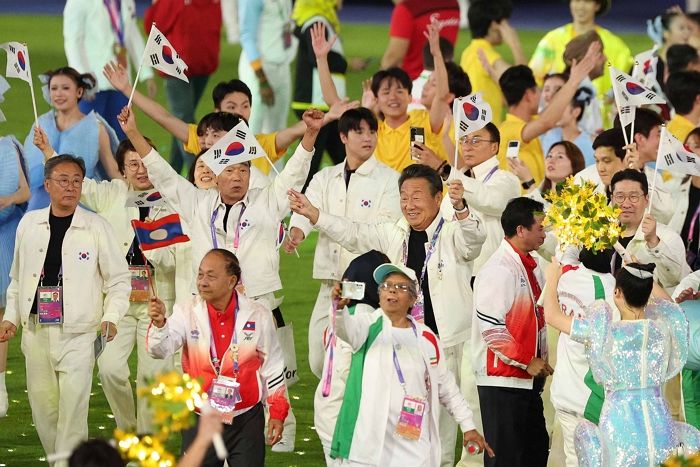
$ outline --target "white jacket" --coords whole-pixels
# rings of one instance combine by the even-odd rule
[[[668,227],[676,233],[680,235],[688,213],[689,205],[689,195],[691,183],[691,179],[690,178],[681,184],[674,197],[675,203],[675,208],[671,219],[668,224]]]
[[[498,247],[504,235],[501,225],[501,215],[508,202],[512,199],[520,196],[520,184],[517,177],[510,172],[498,169],[498,160],[495,156],[472,168],[475,178],[468,177],[463,172],[453,168],[449,178],[459,178],[465,187],[464,197],[469,207],[483,222],[486,233],[486,239],[482,247],[480,256],[475,259],[472,274],[476,275],[481,267]],[[441,207],[441,212],[446,219],[453,219],[454,210],[448,197],[444,197]]]
[[[125,258],[117,244],[113,230],[103,218],[78,206],[64,238],[62,249],[64,323],[61,328],[66,332],[81,333],[94,332],[102,322],[118,323],[128,310],[131,289],[130,276]],[[10,273],[11,280],[7,293],[7,305],[4,318],[16,325],[26,326],[35,297],[50,237],[49,216],[50,207],[26,213],[18,226],[12,267]]]
[[[103,0],[67,0],[63,13],[63,29],[65,53],[68,61],[68,65],[83,73],[91,73],[97,78],[97,91],[115,90],[103,75],[102,71],[107,62],[116,61],[113,45],[118,44],[118,38],[112,27],[109,14]],[[134,0],[121,0],[121,16],[123,27],[124,46],[132,64],[137,68],[142,59],[145,43],[137,24],[135,4]],[[140,74],[140,82],[154,77],[153,68],[144,65]]]
[[[471,325],[472,291],[470,285],[472,262],[480,253],[485,237],[485,232],[482,221],[472,213],[464,220],[444,223],[435,246],[435,251],[428,262],[427,273],[430,285],[430,295],[436,322],[441,340],[446,348],[463,342],[469,338]],[[392,263],[402,263],[404,248],[410,233],[410,226],[404,217],[393,223],[383,223],[377,224],[357,223],[345,218],[334,216],[321,211],[317,222],[316,227],[350,251],[360,254],[374,249],[385,253]],[[429,242],[441,218],[439,214],[426,230]]]
[[[135,207],[125,207],[129,191],[127,183],[120,179],[98,182],[89,178],[84,178],[81,196],[82,205],[100,215],[107,220],[114,230],[118,246],[124,257],[128,253],[135,236],[130,220],[139,220],[139,209]],[[175,266],[174,245],[168,247],[145,251],[144,254],[155,267],[155,284],[159,298],[166,301],[172,301],[175,297]],[[154,220],[173,213],[169,207],[165,206],[161,209],[157,208],[150,209]],[[184,265],[189,271],[190,263]]]
[[[300,190],[306,180],[313,152],[307,152],[300,143],[279,176],[263,188],[249,188],[243,200],[232,207],[228,219],[227,232],[223,228],[225,206],[216,189],[201,190],[182,177],[153,149],[143,160],[151,181],[165,199],[189,226],[191,243],[192,269],[194,277],[205,254],[214,247],[211,222],[214,213],[217,212],[214,227],[218,247],[229,249],[238,257],[242,271],[242,280],[248,297],[256,297],[270,293],[282,288],[279,272],[279,253],[277,249],[279,225],[289,212],[287,192],[290,188]],[[233,246],[241,205],[245,205],[245,211],[240,221],[239,247],[237,251]],[[190,288],[195,291],[194,282]]]
[[[359,222],[394,222],[401,216],[398,185],[398,172],[378,162],[373,155],[352,174],[347,190],[345,182],[345,162],[321,170],[314,175],[305,193],[310,202],[319,209],[334,215],[347,218]],[[331,240],[326,234],[320,233],[317,240],[314,261],[313,278],[339,280],[350,262],[359,255],[350,252]],[[309,220],[303,216],[293,213],[290,223],[290,229],[294,227],[301,228],[306,238],[313,227]]]

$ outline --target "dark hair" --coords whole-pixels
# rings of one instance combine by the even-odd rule
[[[376,132],[378,129],[378,122],[376,117],[372,111],[364,107],[360,107],[353,109],[349,109],[342,114],[338,122],[338,133],[346,135],[351,131],[359,131],[362,120],[366,122],[370,129]]]
[[[206,115],[200,120],[200,124],[198,124],[198,133],[199,135],[200,125],[204,120],[206,125],[201,125],[202,133],[203,135],[207,128],[216,131],[229,131],[238,124],[241,120],[246,121],[243,117],[235,113],[223,112],[213,112]]]
[[[247,95],[250,104],[252,104],[252,94],[249,87],[242,81],[238,79],[231,79],[233,80],[219,82],[214,88],[212,92],[212,97],[215,108],[220,109],[221,103],[226,96],[227,95],[237,92]]]
[[[430,192],[431,196],[435,196],[437,193],[441,193],[443,189],[443,185],[442,180],[438,172],[430,167],[422,164],[412,164],[403,169],[398,180],[399,191],[406,180],[420,178],[425,179],[428,183],[430,187]]]
[[[228,250],[220,248],[215,248],[208,251],[205,256],[208,255],[213,254],[217,255],[225,261],[225,269],[228,274],[237,277],[240,283],[241,275],[241,268],[238,259],[235,254]]]
[[[614,127],[600,133],[594,140],[592,146],[594,150],[600,147],[609,147],[613,149],[615,154],[619,159],[623,160],[625,156],[626,152],[623,148],[626,145],[622,131],[619,127]]]
[[[77,165],[81,171],[84,179],[86,172],[85,163],[83,158],[69,154],[62,154],[51,158],[46,161],[44,168],[44,178],[49,179],[57,166],[64,163],[71,163]]]
[[[372,76],[371,89],[375,97],[378,96],[378,92],[384,80],[388,80],[389,84],[396,83],[410,94],[412,90],[412,81],[407,73],[402,69],[398,67],[392,67],[387,69],[378,71]]]
[[[125,156],[127,152],[136,152],[135,148],[128,138],[120,142],[115,153],[115,157],[119,171],[123,176],[125,173]],[[156,148],[155,147],[152,140],[144,136],[144,139],[149,143],[152,148]]]
[[[611,262],[614,251],[614,248],[609,248],[602,251],[595,251],[583,248],[579,254],[579,259],[584,266],[589,269],[602,274],[611,273]]]
[[[85,94],[85,92],[92,90],[96,85],[96,79],[94,75],[90,73],[80,73],[72,67],[62,67],[55,70],[46,71],[45,75],[49,78],[47,84],[50,89],[50,83],[54,76],[67,76],[74,82],[78,89],[83,89],[83,95],[77,100],[80,101]]]
[[[697,127],[692,130],[688,134],[685,139],[684,144],[687,144],[688,140],[690,136],[694,136],[698,138],[700,138],[700,127]]]
[[[515,65],[505,70],[499,79],[499,85],[502,91],[508,106],[512,106],[518,104],[523,98],[526,92],[531,89],[538,87],[532,70],[527,65]]]
[[[585,109],[590,103],[593,97],[593,92],[591,88],[585,87],[580,87],[575,93],[571,103],[572,107],[580,109],[580,112],[577,118],[577,122],[580,122],[584,114]]]
[[[469,5],[467,16],[472,38],[477,39],[487,36],[491,23],[495,21],[498,23],[504,19],[509,18],[512,11],[512,7],[509,2],[498,0],[473,0]]]
[[[453,60],[454,56],[454,47],[452,43],[447,39],[441,36],[439,38],[439,46],[443,60],[447,62]],[[427,40],[423,48],[422,52],[423,60],[423,68],[430,71],[434,70],[434,60],[432,54],[430,50],[430,44]]]
[[[697,97],[700,93],[700,72],[696,71],[678,71],[669,76],[665,84],[665,93],[674,109],[679,115],[687,115],[692,111]]]
[[[610,0],[595,0],[597,4],[598,4],[600,8],[598,10],[595,14],[596,17],[602,16],[608,12],[610,8]]]
[[[385,254],[375,250],[372,250],[359,256],[351,261],[342,276],[344,281],[345,280],[365,283],[365,294],[364,298],[358,301],[350,300],[350,306],[354,305],[358,303],[363,303],[375,308],[379,308],[378,285],[374,280],[373,275],[374,270],[380,265],[391,262]]]
[[[615,287],[620,290],[627,304],[634,307],[642,307],[646,305],[651,295],[654,281],[653,277],[643,279],[629,271],[624,267],[619,269],[615,275],[616,282]],[[644,264],[636,263],[628,263],[626,267],[650,273],[654,273],[655,263]]]
[[[660,16],[661,24],[664,31],[669,31],[671,24],[675,18],[680,17],[682,18],[686,15],[682,12],[671,10],[672,11],[667,11]]]
[[[501,138],[500,137],[500,132],[497,126],[492,122],[488,122],[484,127],[485,130],[489,133],[490,137],[491,140],[499,144],[500,145]]]
[[[99,439],[91,439],[82,442],[74,449],[68,461],[68,467],[124,467],[125,464],[116,448],[109,444],[107,441]]]
[[[572,170],[571,175],[578,173],[585,168],[585,160],[583,154],[576,144],[569,141],[560,141],[551,145],[546,154],[549,154],[555,146],[561,146],[565,149],[565,153],[571,164]],[[552,181],[545,177],[545,178],[542,184],[542,192],[546,192],[552,188]]]
[[[507,204],[501,216],[501,225],[507,238],[511,238],[516,235],[518,226],[522,226],[529,229],[535,224],[535,213],[541,213],[545,210],[542,203],[527,197],[518,197],[510,200]]]
[[[641,134],[645,137],[648,137],[651,131],[655,128],[662,125],[664,122],[660,115],[656,112],[648,108],[638,107],[636,111],[634,123],[634,134]],[[614,127],[620,127],[621,125],[618,114],[615,118],[614,123]],[[624,128],[628,135],[631,130],[631,123]]]
[[[559,72],[557,73],[550,73],[544,76],[543,81],[543,83],[549,79],[553,78],[557,78],[560,79],[565,82],[569,80],[569,74],[565,72]]]
[[[700,58],[696,48],[688,44],[674,44],[667,49],[666,54],[666,64],[668,71],[671,75],[676,72],[686,70],[690,65],[698,62]]]
[[[472,88],[470,80],[467,74],[460,66],[455,63],[450,61],[445,63],[447,72],[448,86],[448,90],[456,97],[462,97],[470,95],[472,91]]]
[[[648,194],[648,181],[646,175],[642,172],[638,170],[629,168],[620,171],[613,175],[610,185],[610,191],[613,192],[616,183],[626,180],[631,181],[638,182],[640,185],[643,193],[646,195]]]

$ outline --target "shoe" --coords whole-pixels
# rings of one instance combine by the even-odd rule
[[[277,452],[290,453],[294,451],[294,444],[292,443],[287,442],[287,441],[283,439],[271,447],[272,452]]]

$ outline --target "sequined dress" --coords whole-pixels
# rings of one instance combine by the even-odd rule
[[[586,319],[574,319],[571,331],[571,338],[585,345],[587,357],[594,377],[605,388],[605,398],[598,427],[588,420],[579,424],[575,432],[576,450],[580,467],[616,467],[657,466],[673,454],[681,443],[690,453],[700,449],[700,432],[690,425],[673,421],[661,392],[661,386],[680,371],[686,361],[688,353],[688,323],[682,309],[669,301],[651,300],[645,310],[646,319],[612,322],[612,309],[602,300],[592,304]]]

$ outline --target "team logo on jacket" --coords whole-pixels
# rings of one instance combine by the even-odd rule
[[[244,341],[248,341],[252,340],[255,332],[256,326],[255,321],[247,321],[244,325],[243,327]]]
[[[361,199],[360,206],[364,208],[370,208],[372,205],[372,200]]]
[[[190,335],[192,340],[198,340],[200,332],[196,329],[192,329]]]
[[[90,252],[78,252],[78,259],[81,261],[86,261],[90,259]]]
[[[243,219],[240,224],[240,232],[243,232],[250,228],[252,224],[251,224],[250,220],[246,218],[247,219]]]
[[[520,278],[520,287],[527,287],[527,281],[524,276],[521,275]]]

